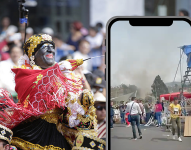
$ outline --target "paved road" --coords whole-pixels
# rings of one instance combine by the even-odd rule
[[[111,129],[111,150],[182,150],[191,150],[191,137],[182,137],[183,142],[172,140],[171,132],[165,131],[165,129],[163,128],[159,128],[153,127],[155,126],[149,127],[141,126],[143,137],[143,139],[139,139],[136,141],[132,140],[132,129],[131,127],[127,128],[125,125],[121,124],[115,124],[114,127],[114,129]],[[137,131],[137,135],[138,137],[138,133]]]

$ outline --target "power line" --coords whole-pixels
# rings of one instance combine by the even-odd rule
[[[182,65],[181,61],[182,63],[181,59],[182,61],[181,54],[181,48],[180,51],[180,69],[181,81],[182,83],[182,75],[181,66],[182,68],[181,64]]]
[[[180,58],[177,69],[175,75],[173,82],[174,82],[176,77],[179,66],[181,62],[182,54],[183,56],[183,50],[182,53],[180,57]]]

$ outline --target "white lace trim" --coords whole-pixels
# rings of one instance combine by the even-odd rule
[[[30,63],[28,56],[25,54],[19,58],[18,62],[18,66],[21,67],[23,65],[25,65],[25,60],[29,65]]]
[[[74,127],[78,125],[80,122],[81,121],[75,118],[77,118],[77,114],[79,114],[84,115],[85,113],[85,112],[81,105],[76,101],[75,103],[71,103],[71,100],[79,98],[78,97],[78,96],[70,92],[71,93],[69,93],[71,97],[70,96],[70,101],[68,103],[67,107],[69,107],[71,111],[71,116],[69,118],[69,125],[70,127]]]

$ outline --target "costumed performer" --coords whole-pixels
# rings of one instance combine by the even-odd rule
[[[105,149],[105,142],[97,137],[97,126],[94,103],[94,100],[91,94],[87,89],[83,91],[83,83],[88,84],[80,77],[75,75],[72,71],[82,64],[84,60],[69,60],[58,63],[54,62],[55,50],[55,45],[50,36],[45,34],[37,34],[39,35],[34,35],[27,40],[24,46],[25,54],[19,61],[19,66],[11,70],[15,73],[15,81],[16,85],[15,89],[18,94],[19,101],[16,105],[10,97],[9,99],[9,93],[2,89],[0,93],[1,93],[0,103],[3,103],[7,108],[11,109],[8,114],[5,110],[0,112],[1,117],[0,119],[0,123],[13,130],[14,135],[12,141],[12,145],[15,145],[19,149],[27,150],[32,149],[44,150],[45,149],[56,150],[87,149]]]

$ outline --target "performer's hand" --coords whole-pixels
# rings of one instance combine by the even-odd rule
[[[78,75],[80,75],[84,80],[85,75],[84,77],[83,68],[80,66],[75,69],[75,74]]]
[[[86,78],[83,72],[83,68],[80,66],[81,67],[77,67],[75,71],[76,75],[80,75],[84,81],[83,85],[84,84],[83,90],[84,89],[89,89],[87,90],[91,91],[91,88],[87,80],[86,79]]]

